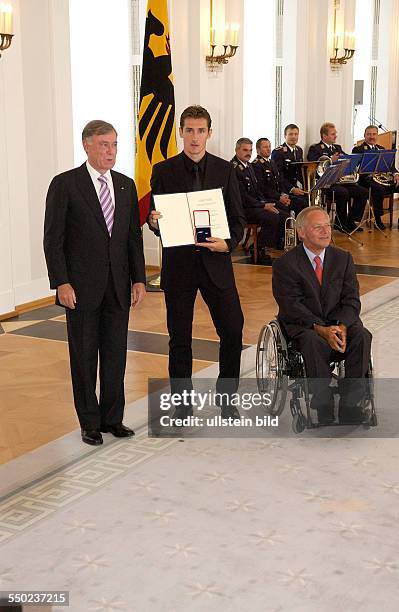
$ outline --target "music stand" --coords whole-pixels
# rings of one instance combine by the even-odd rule
[[[338,163],[330,165],[316,183],[311,191],[322,189],[329,189],[346,173],[348,173],[347,169],[350,165],[350,159],[345,159]],[[339,217],[336,213],[335,194],[332,188],[333,195],[332,208],[332,225],[334,226],[336,218],[340,229],[349,239],[359,244],[359,246],[363,246],[363,243],[357,239],[353,237],[343,228],[342,223]]]
[[[365,174],[372,175],[383,172],[390,172],[394,163],[396,152],[395,150],[379,150],[381,149],[365,152],[359,168],[359,174]],[[387,239],[388,235],[375,223],[375,217],[374,208],[371,195],[371,186],[372,176],[371,178],[369,189],[368,209],[367,214],[363,213],[363,217],[361,222],[353,232],[367,223],[369,226],[369,232],[371,232],[372,222],[374,225]]]

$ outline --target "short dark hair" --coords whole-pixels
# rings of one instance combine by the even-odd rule
[[[292,124],[288,124],[284,129],[284,134],[285,136],[288,130],[297,129],[299,132],[299,128],[296,124],[290,123]]]
[[[258,150],[261,145],[262,142],[264,141],[268,141],[270,140],[266,137],[263,137],[259,138],[256,142],[256,149]]]
[[[251,139],[244,137],[242,137],[238,139],[235,146],[236,148],[240,147],[240,146],[245,144],[252,145],[253,143]]]
[[[328,133],[329,129],[337,127],[335,125],[335,124],[328,122],[324,122],[320,128],[320,135],[322,140],[323,136],[324,135],[328,135]]]
[[[369,125],[365,128],[364,132],[364,136],[366,132],[368,129],[376,129],[378,133],[378,126],[374,125]]]
[[[182,113],[180,117],[180,128],[184,128],[184,123],[186,118],[198,119],[202,119],[202,118],[206,119],[209,130],[211,127],[212,121],[209,112],[204,108],[199,105],[193,105],[186,108]]]
[[[82,132],[82,141],[95,135],[102,135],[107,134],[114,131],[117,136],[117,132],[111,123],[109,123],[102,120],[93,120],[87,123]]]

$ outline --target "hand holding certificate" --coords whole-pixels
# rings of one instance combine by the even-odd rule
[[[156,211],[162,214],[158,222],[163,248],[195,244],[208,248],[213,251],[224,251],[228,250],[225,240],[230,238],[230,234],[221,188],[209,190],[171,194],[155,195],[154,200]]]

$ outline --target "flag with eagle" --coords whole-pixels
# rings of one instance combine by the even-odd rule
[[[167,0],[148,0],[143,53],[139,114],[136,138],[136,161],[135,178],[138,194],[140,213],[140,224],[144,224],[148,215],[150,203],[150,180],[153,165],[177,154],[174,91],[170,47]]]

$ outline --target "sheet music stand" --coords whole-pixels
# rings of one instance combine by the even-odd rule
[[[383,172],[391,172],[395,160],[396,150],[374,150],[365,152],[359,167],[359,174],[365,174],[372,175]],[[371,182],[370,182],[367,214],[363,213],[363,217],[361,222],[353,232],[357,231],[361,227],[367,223],[369,226],[369,232],[372,232],[372,223],[387,239],[388,235],[376,224],[375,217],[374,208],[371,195]]]
[[[330,165],[319,179],[316,184],[311,190],[326,189],[331,188],[345,173],[348,174],[348,169],[351,165],[350,159],[346,155],[346,159],[335,164]],[[333,227],[336,221],[339,227],[343,234],[344,234],[351,240],[355,242],[360,246],[364,244],[359,240],[351,236],[351,234],[345,230],[339,217],[336,213],[335,194],[332,188],[333,198],[331,209],[332,214],[331,221]]]

